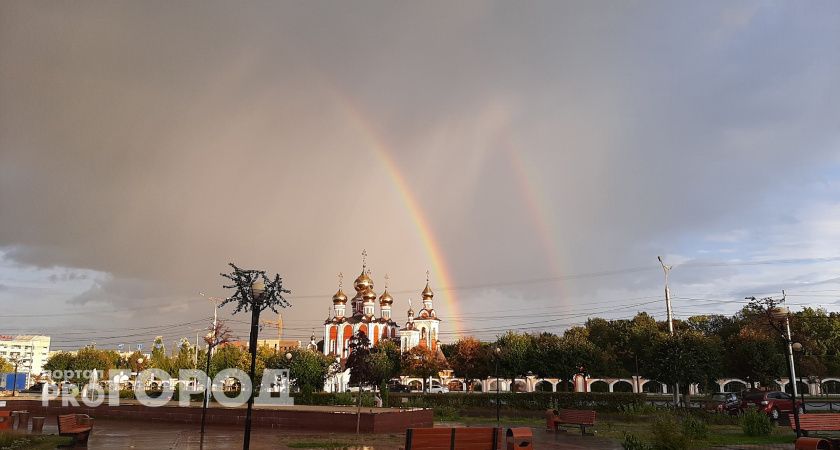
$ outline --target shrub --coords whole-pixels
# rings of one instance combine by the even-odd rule
[[[641,409],[646,402],[645,394],[619,393],[532,392],[526,393],[502,392],[499,396],[503,409],[518,410],[544,411],[548,409],[594,409],[600,411],[621,411],[625,408],[634,407],[629,405],[637,405]],[[388,406],[400,407],[405,405],[431,407],[452,406],[459,410],[495,408],[496,394],[480,395],[464,393],[431,394],[409,393],[390,393]],[[409,399],[405,403],[401,400],[405,398]]]
[[[622,448],[625,450],[649,450],[651,449],[650,445],[634,434],[625,432],[624,434],[624,438],[622,442]]]
[[[708,426],[705,421],[692,415],[689,415],[683,419],[682,427],[683,435],[690,440],[705,440],[708,436]]]
[[[353,405],[354,403],[353,395],[348,392],[343,392],[339,393],[336,393],[334,396],[335,405]]]
[[[445,420],[449,421],[456,420],[460,418],[458,411],[454,407],[446,406],[438,407],[433,409],[435,419],[440,420]]]
[[[655,413],[660,410],[654,405],[649,403],[630,403],[623,405],[619,405],[619,409],[623,414],[631,416],[642,415],[650,415]]]
[[[748,436],[765,436],[771,434],[773,427],[773,423],[767,415],[754,409],[748,409],[741,418],[741,426],[744,433]]]
[[[682,432],[680,425],[673,413],[667,413],[657,416],[652,425],[652,450],[683,450],[688,448],[689,440]]]

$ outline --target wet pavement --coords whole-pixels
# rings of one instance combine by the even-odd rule
[[[202,444],[198,425],[170,424],[101,419],[96,421],[88,446],[89,450],[112,449],[139,449],[160,450],[164,449],[225,450],[242,448],[243,433],[241,428],[216,426],[208,427]],[[404,444],[404,433],[394,434],[366,434],[360,435],[341,433],[317,433],[253,428],[251,438],[251,448],[255,450],[300,448],[305,442],[320,443],[328,442],[344,444],[341,448],[351,450],[396,450]],[[613,441],[597,437],[577,435],[573,433],[549,433],[539,428],[532,428],[534,449],[575,450],[591,449],[618,450],[622,447]],[[57,433],[55,418],[50,417],[43,432],[48,435]]]
[[[192,425],[187,424],[145,423],[121,420],[97,419],[87,449],[94,450],[112,449],[185,450],[229,450],[242,448],[243,433],[241,427],[208,426],[202,443],[198,424]],[[342,445],[333,449],[359,450],[395,450],[404,445],[404,433],[372,434],[323,433],[301,432],[263,428],[253,428],[250,447],[255,450],[305,448],[305,443],[322,444],[326,442]],[[550,433],[539,427],[532,427],[534,449],[569,450],[621,450],[621,445],[614,440],[593,436],[582,436],[573,431],[565,433]],[[749,445],[716,447],[716,450],[793,450],[793,444],[761,445]],[[49,417],[44,428],[44,434],[56,434],[55,417]],[[435,426],[447,427],[460,426],[456,423],[442,423]]]

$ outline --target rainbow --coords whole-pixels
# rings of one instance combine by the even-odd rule
[[[366,144],[374,153],[383,166],[400,194],[407,211],[410,215],[418,231],[432,264],[432,270],[439,286],[437,290],[445,291],[447,295],[443,297],[450,315],[457,317],[461,316],[455,293],[454,286],[443,252],[436,238],[424,212],[405,177],[392,156],[385,139],[360,108],[355,105],[348,96],[333,88],[334,93],[339,105],[346,110],[348,116],[363,138]],[[456,340],[463,335],[462,328],[457,321],[451,321]]]
[[[539,236],[546,254],[547,262],[552,271],[552,275],[559,276],[563,274],[560,264],[561,259],[558,253],[558,244],[554,232],[555,228],[549,214],[549,203],[536,184],[537,177],[536,172],[523,157],[521,152],[516,151],[511,144],[506,143],[505,150],[508,155],[523,200],[528,210],[532,222]]]

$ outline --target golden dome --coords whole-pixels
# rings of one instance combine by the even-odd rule
[[[393,299],[386,289],[380,297],[379,299],[381,307],[382,306],[384,306],[393,304]]]
[[[376,295],[374,291],[372,289],[368,288],[362,294],[362,298],[364,299],[365,303],[369,302],[373,303],[376,299]]]
[[[339,289],[333,297],[333,303],[336,304],[345,304],[347,301],[347,296],[343,293],[342,289],[339,288]]]
[[[434,294],[430,287],[428,281],[422,293],[422,297],[425,299],[427,298],[431,298],[435,295]]]
[[[359,276],[354,282],[354,286],[357,292],[364,291],[373,287],[373,282],[369,276],[366,273],[362,272]]]

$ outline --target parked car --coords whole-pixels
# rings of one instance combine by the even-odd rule
[[[393,380],[387,384],[388,391],[391,392],[397,393],[402,392],[410,392],[410,387],[401,383],[398,381],[393,381]]]
[[[800,414],[805,413],[800,401],[795,402],[789,394],[779,391],[755,391],[744,393],[741,403],[741,411],[751,408],[755,408],[762,412],[766,413],[772,420],[778,420],[782,414],[788,414],[793,413],[794,403]]]
[[[739,413],[741,408],[741,400],[737,394],[733,392],[723,392],[721,393],[714,393],[710,395],[708,400],[704,403],[704,408],[706,411],[718,413],[727,413],[735,415]]]
[[[431,393],[448,393],[449,391],[448,387],[446,386],[441,385],[440,383],[436,381],[432,381],[430,385],[428,387],[428,392]]]
[[[19,392],[26,393],[35,393],[40,394],[43,390],[46,383],[40,382],[34,384],[28,388]],[[54,384],[50,384],[49,387],[52,391],[56,391],[58,386]]]

